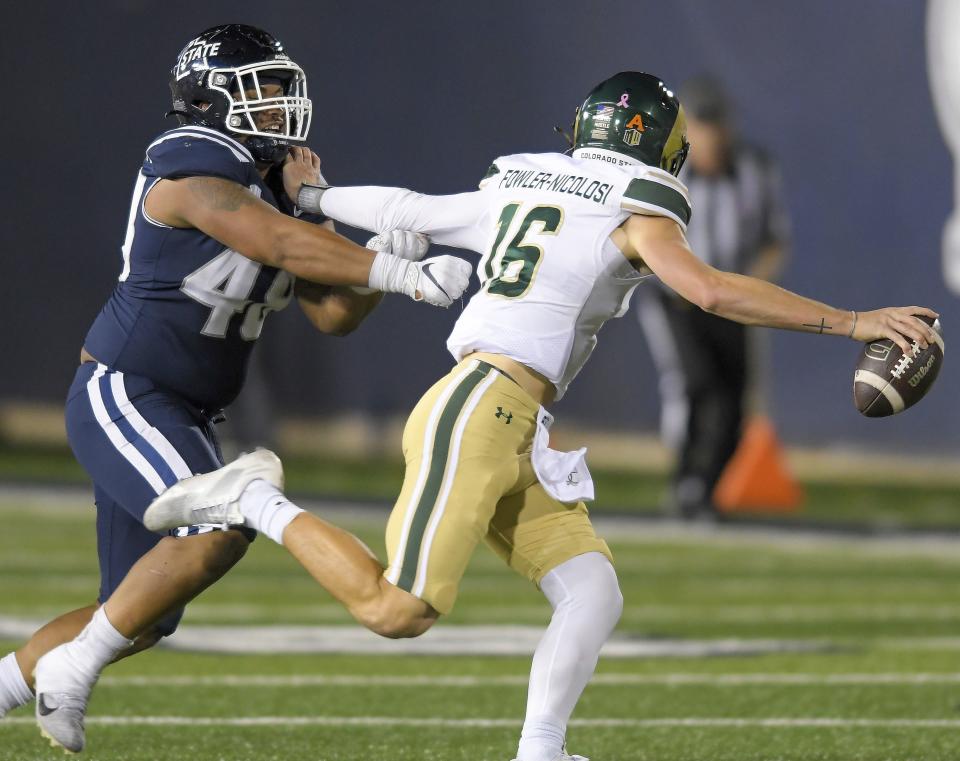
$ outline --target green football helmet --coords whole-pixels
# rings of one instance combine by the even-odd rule
[[[686,121],[684,110],[676,96],[658,77],[643,72],[621,72],[596,85],[576,112],[573,128],[573,148],[598,148],[616,152],[640,161],[645,164],[658,167],[676,176],[684,163],[689,147],[686,137]]]

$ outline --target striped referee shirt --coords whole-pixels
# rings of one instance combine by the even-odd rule
[[[679,177],[687,186],[694,210],[686,235],[694,253],[705,262],[721,270],[742,273],[748,271],[762,249],[772,244],[787,244],[789,240],[789,221],[783,202],[779,169],[771,158],[755,147],[743,144],[734,147],[730,170],[723,174],[708,176],[697,174],[688,163]]]

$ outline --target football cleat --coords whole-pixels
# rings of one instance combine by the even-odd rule
[[[275,453],[266,449],[258,449],[250,454],[242,455],[232,462],[218,470],[181,480],[154,499],[144,514],[144,524],[149,530],[160,531],[187,525],[207,524],[244,525],[245,519],[239,508],[239,501],[242,494],[252,481],[261,479],[282,490],[284,481],[282,463]]]
[[[40,658],[34,673],[37,697],[35,714],[42,736],[49,740],[52,747],[59,747],[70,753],[80,753],[85,744],[85,727],[84,722],[88,699],[99,676],[90,675],[76,665],[66,652],[62,644]]]
[[[562,752],[552,760],[554,761],[589,761],[588,758],[577,755],[572,756],[565,753],[566,752]],[[518,761],[518,759],[513,759],[513,761]]]

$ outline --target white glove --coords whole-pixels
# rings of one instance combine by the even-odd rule
[[[365,245],[366,248],[378,252],[391,254],[401,259],[412,261],[418,261],[422,259],[429,247],[429,239],[423,234],[405,230],[394,229],[371,237]],[[351,290],[362,295],[368,295],[377,291],[375,289],[356,286],[351,286]]]
[[[366,248],[376,251],[390,253],[400,258],[410,261],[420,261],[426,253],[429,247],[429,240],[426,235],[405,230],[395,229],[377,235],[369,239],[366,244]]]
[[[371,268],[368,285],[372,289],[387,292],[402,293],[417,301],[425,301],[434,306],[449,307],[455,299],[459,298],[468,285],[472,268],[468,262],[457,257],[447,255],[435,257],[419,262],[410,262],[393,255],[380,252],[377,256]]]

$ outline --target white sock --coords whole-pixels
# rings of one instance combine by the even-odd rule
[[[64,646],[67,653],[79,668],[97,675],[123,651],[134,644],[134,640],[129,639],[118,632],[108,619],[105,609],[102,605],[94,614],[89,623],[74,640]]]
[[[4,716],[8,711],[26,704],[34,699],[34,695],[24,678],[14,653],[10,653],[0,660],[0,717]]]
[[[286,528],[303,510],[292,503],[274,486],[261,479],[257,479],[250,483],[241,496],[239,506],[246,520],[246,524],[279,544],[283,544],[283,533]]]
[[[120,634],[109,621],[105,609],[101,606],[95,613],[88,624],[75,639],[56,648],[41,658],[37,670],[38,691],[45,693],[65,693],[81,696],[88,695],[103,669],[124,650],[133,645],[133,641]]]
[[[623,602],[615,572],[608,559],[602,553],[592,552],[571,559],[549,572],[541,581],[541,587],[554,609],[551,622],[535,652],[531,671],[526,714],[517,756],[518,761],[554,761],[563,752],[566,728],[575,705],[593,673],[601,650],[621,615]]]

